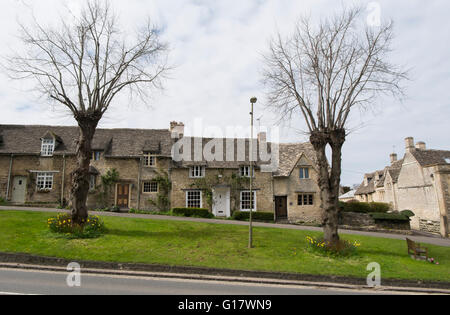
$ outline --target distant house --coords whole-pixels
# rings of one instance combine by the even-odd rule
[[[356,195],[355,197],[356,190],[352,190],[340,196],[339,199],[342,202],[348,202],[356,200]]]
[[[322,212],[318,183],[317,165],[313,148],[310,143],[278,144],[266,143],[266,133],[260,133],[252,146],[258,151],[265,143],[270,151],[278,147],[278,162],[271,171],[264,170],[265,162],[258,160],[254,162],[255,172],[251,175],[249,139],[213,139],[184,137],[184,123],[171,122],[169,129],[98,129],[93,140],[90,170],[90,193],[88,199],[88,207],[92,210],[105,205],[128,209],[157,210],[153,200],[157,200],[162,192],[159,181],[161,172],[166,173],[171,185],[167,196],[170,208],[208,208],[216,217],[230,217],[234,211],[256,211],[273,212],[275,220],[320,223]],[[76,143],[80,131],[75,127],[0,125],[0,196],[14,204],[45,204],[54,206],[70,202],[71,174],[76,166]],[[110,194],[104,197],[101,177],[114,168],[119,172],[119,179],[110,189]],[[191,150],[186,147],[180,152],[189,156],[180,160],[174,153],[176,145],[185,141],[189,142]],[[250,175],[254,179],[252,199],[249,187]],[[215,159],[205,158],[203,152],[209,152]],[[219,151],[221,143],[224,149],[231,145],[232,150]],[[244,154],[238,158],[239,147]]]
[[[391,165],[380,171],[366,174],[362,183],[355,193],[357,200],[365,202],[381,202],[390,203],[393,209],[398,211],[411,210],[416,214],[412,219],[412,225],[413,229],[449,236],[450,200],[450,151],[444,150],[429,150],[424,142],[419,142],[415,145],[414,138],[406,138],[406,151],[403,159],[398,160],[396,154],[391,154]]]

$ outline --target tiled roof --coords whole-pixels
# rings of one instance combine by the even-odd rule
[[[59,155],[66,154],[71,155],[76,153],[76,142],[79,136],[79,127],[36,126],[6,125],[0,125],[0,134],[3,139],[3,143],[0,147],[0,154],[22,154],[39,155],[41,148],[41,138],[51,133],[58,139],[54,154]],[[171,155],[172,140],[169,130],[114,129],[97,129],[92,146],[93,150],[104,150],[107,157],[137,157],[141,156],[147,143],[150,142],[153,144],[158,143],[161,147],[161,151],[160,155],[170,157]]]
[[[279,149],[280,154],[279,165],[279,169],[275,176],[280,177],[285,177],[290,175],[297,163],[299,158],[304,154],[313,164],[313,166],[317,166],[317,160],[315,152],[313,146],[309,143],[299,143],[295,144],[280,144]]]
[[[446,160],[446,159],[450,159],[450,151],[438,150],[418,150],[420,149],[411,152],[411,153],[420,164],[421,166],[440,165],[450,164]]]

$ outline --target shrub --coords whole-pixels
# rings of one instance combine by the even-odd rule
[[[406,216],[402,214],[392,213],[371,213],[372,218],[377,221],[384,221],[401,222],[410,221],[409,217]]]
[[[210,213],[208,209],[194,208],[175,208],[173,209],[172,210],[172,214],[178,216],[191,217],[210,218],[214,218],[214,214]]]
[[[386,213],[391,210],[391,205],[386,203],[370,203],[352,202],[348,203],[340,202],[339,206],[341,211],[343,212],[364,213]]]
[[[308,236],[306,239],[310,250],[328,256],[339,256],[346,257],[351,256],[356,254],[357,250],[361,245],[358,241],[352,242],[341,240],[336,244],[332,244],[325,242],[323,238],[314,238]]]
[[[59,214],[56,218],[52,218],[48,219],[48,226],[51,232],[58,234],[65,235],[67,238],[80,239],[96,238],[101,236],[106,230],[105,226],[102,220],[97,216],[89,216],[87,220],[83,226],[78,225],[73,222],[70,214]]]
[[[0,197],[0,205],[6,205],[6,200],[4,198]]]
[[[413,212],[410,210],[403,210],[405,211],[401,211],[400,213],[405,216],[409,218],[413,217],[415,216],[414,212]]]
[[[253,212],[252,215],[252,219],[256,221],[271,222],[275,221],[274,220],[274,214],[270,212]],[[244,221],[249,220],[250,216],[250,212],[246,212],[236,211],[233,214],[232,218],[233,220]]]

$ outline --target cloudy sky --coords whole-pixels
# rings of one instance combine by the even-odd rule
[[[394,19],[396,36],[392,60],[410,68],[411,81],[407,83],[407,98],[401,102],[394,99],[380,99],[372,110],[362,113],[352,122],[353,126],[363,125],[350,135],[346,144],[343,160],[343,184],[350,185],[360,183],[364,173],[383,168],[389,163],[389,155],[394,149],[401,156],[404,152],[404,138],[414,136],[417,141],[425,141],[430,148],[450,149],[450,43],[448,39],[450,34],[450,2],[446,0],[344,1],[324,0],[112,0],[113,7],[119,13],[121,23],[126,27],[136,27],[149,16],[163,29],[162,36],[171,46],[170,61],[177,66],[166,83],[164,92],[156,94],[145,104],[137,100],[114,107],[102,121],[101,128],[167,128],[171,120],[183,121],[188,128],[201,121],[204,127],[247,126],[249,121],[249,97],[256,95],[260,100],[255,112],[262,126],[272,127],[276,122],[276,117],[264,108],[264,89],[260,84],[262,60],[261,55],[266,51],[269,40],[278,29],[282,34],[290,32],[301,15],[307,14],[316,17],[332,14],[343,4],[357,3],[369,8],[371,3],[380,7],[382,19]],[[0,124],[32,124],[75,125],[74,120],[24,88],[29,84],[12,82],[5,75],[0,75]],[[32,12],[41,22],[50,23],[59,15],[65,13],[62,0],[3,0],[0,15],[0,54],[7,54],[10,48],[19,47],[17,20],[27,24]],[[306,141],[303,122],[299,117],[282,125],[281,141],[285,142]],[[84,1],[68,0],[67,4],[75,13]]]

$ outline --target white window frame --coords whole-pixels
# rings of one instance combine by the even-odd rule
[[[299,174],[299,178],[302,180],[310,179],[311,178],[310,175],[310,168],[308,167],[300,167]],[[306,173],[305,171],[306,169]]]
[[[206,173],[206,167],[204,166],[192,166],[190,169],[190,178],[204,178]]]
[[[36,183],[37,189],[38,191],[51,190],[53,189],[54,179],[54,173],[42,172],[36,174]],[[39,184],[42,183],[41,185]]]
[[[53,156],[55,148],[55,140],[53,139],[42,139],[41,142],[41,156],[48,157],[49,157]]]
[[[192,193],[199,193],[199,201],[200,203],[198,208],[202,208],[203,206],[203,195],[202,191],[198,190],[188,190],[190,191],[186,191],[186,208],[196,208],[198,207],[193,207],[189,206],[189,194]]]
[[[252,170],[253,176],[252,176],[254,179],[255,175],[255,169],[253,166],[253,170],[251,166],[241,166],[239,171],[240,177],[243,177],[250,178],[251,168]]]
[[[247,193],[250,195],[250,191],[248,190],[246,191],[241,191],[240,196],[240,208],[242,212],[250,212],[250,209],[244,209],[243,206],[243,195]],[[257,196],[256,191],[252,191],[253,195],[253,207],[252,212],[256,212],[257,206]],[[247,201],[250,202],[250,200]]]
[[[142,192],[146,194],[154,193],[158,193],[159,191],[159,186],[158,182],[154,181],[146,181],[144,182],[143,183],[143,190]],[[154,190],[152,190],[154,184],[156,184],[156,191]],[[146,189],[146,185],[148,185],[149,190],[147,192]]]
[[[155,167],[156,165],[156,156],[152,154],[145,154],[144,157],[144,166],[147,167]]]

